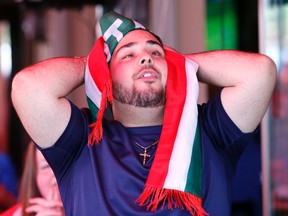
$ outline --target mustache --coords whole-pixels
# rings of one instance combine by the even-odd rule
[[[142,66],[142,69],[147,69],[151,68],[155,70],[154,65],[152,64],[144,64],[146,65]]]

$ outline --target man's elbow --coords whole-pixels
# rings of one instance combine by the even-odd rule
[[[262,67],[261,72],[263,74],[259,75],[265,79],[266,86],[267,85],[269,85],[273,90],[276,84],[277,76],[277,67],[274,61],[269,57],[265,55],[263,55],[261,59],[261,63]]]
[[[26,72],[18,72],[14,77],[12,81],[11,92],[11,98],[14,106],[20,103],[21,100],[25,100],[29,94],[30,89],[33,87],[30,81],[29,82],[29,77],[30,75]]]

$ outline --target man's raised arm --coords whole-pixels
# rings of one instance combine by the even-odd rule
[[[48,147],[54,144],[63,132],[68,123],[70,117],[71,111],[69,103],[65,97],[72,91],[84,83],[84,72],[86,59],[85,57],[73,58],[66,58],[55,58],[43,61],[22,70],[15,75],[12,84],[12,101],[18,115],[24,127],[33,140],[40,146],[44,148]]]
[[[236,125],[244,132],[252,132],[257,127],[264,115],[269,104],[276,80],[277,70],[273,61],[267,56],[259,54],[228,50],[223,50],[221,51],[214,51],[195,54],[190,54],[185,56],[190,58],[199,64],[199,71],[198,75],[199,81],[217,86],[224,87],[221,96],[222,103],[227,113]]]

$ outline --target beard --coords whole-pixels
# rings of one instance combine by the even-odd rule
[[[139,91],[134,85],[131,90],[125,87],[121,84],[119,83],[113,82],[113,95],[114,99],[124,104],[133,105],[137,107],[142,107],[151,108],[160,106],[165,105],[165,90],[162,86],[162,88],[158,90],[153,88],[152,87],[148,89],[143,91]]]

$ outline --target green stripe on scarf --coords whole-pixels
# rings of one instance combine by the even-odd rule
[[[200,197],[202,197],[202,153],[200,143],[200,131],[198,123],[197,125],[195,135],[193,148],[193,152],[187,178],[187,182],[186,186],[185,191],[196,195]]]
[[[87,100],[88,106],[92,115],[91,116],[92,122],[95,122],[97,118],[97,114],[99,110],[98,108],[88,96],[86,96]]]

